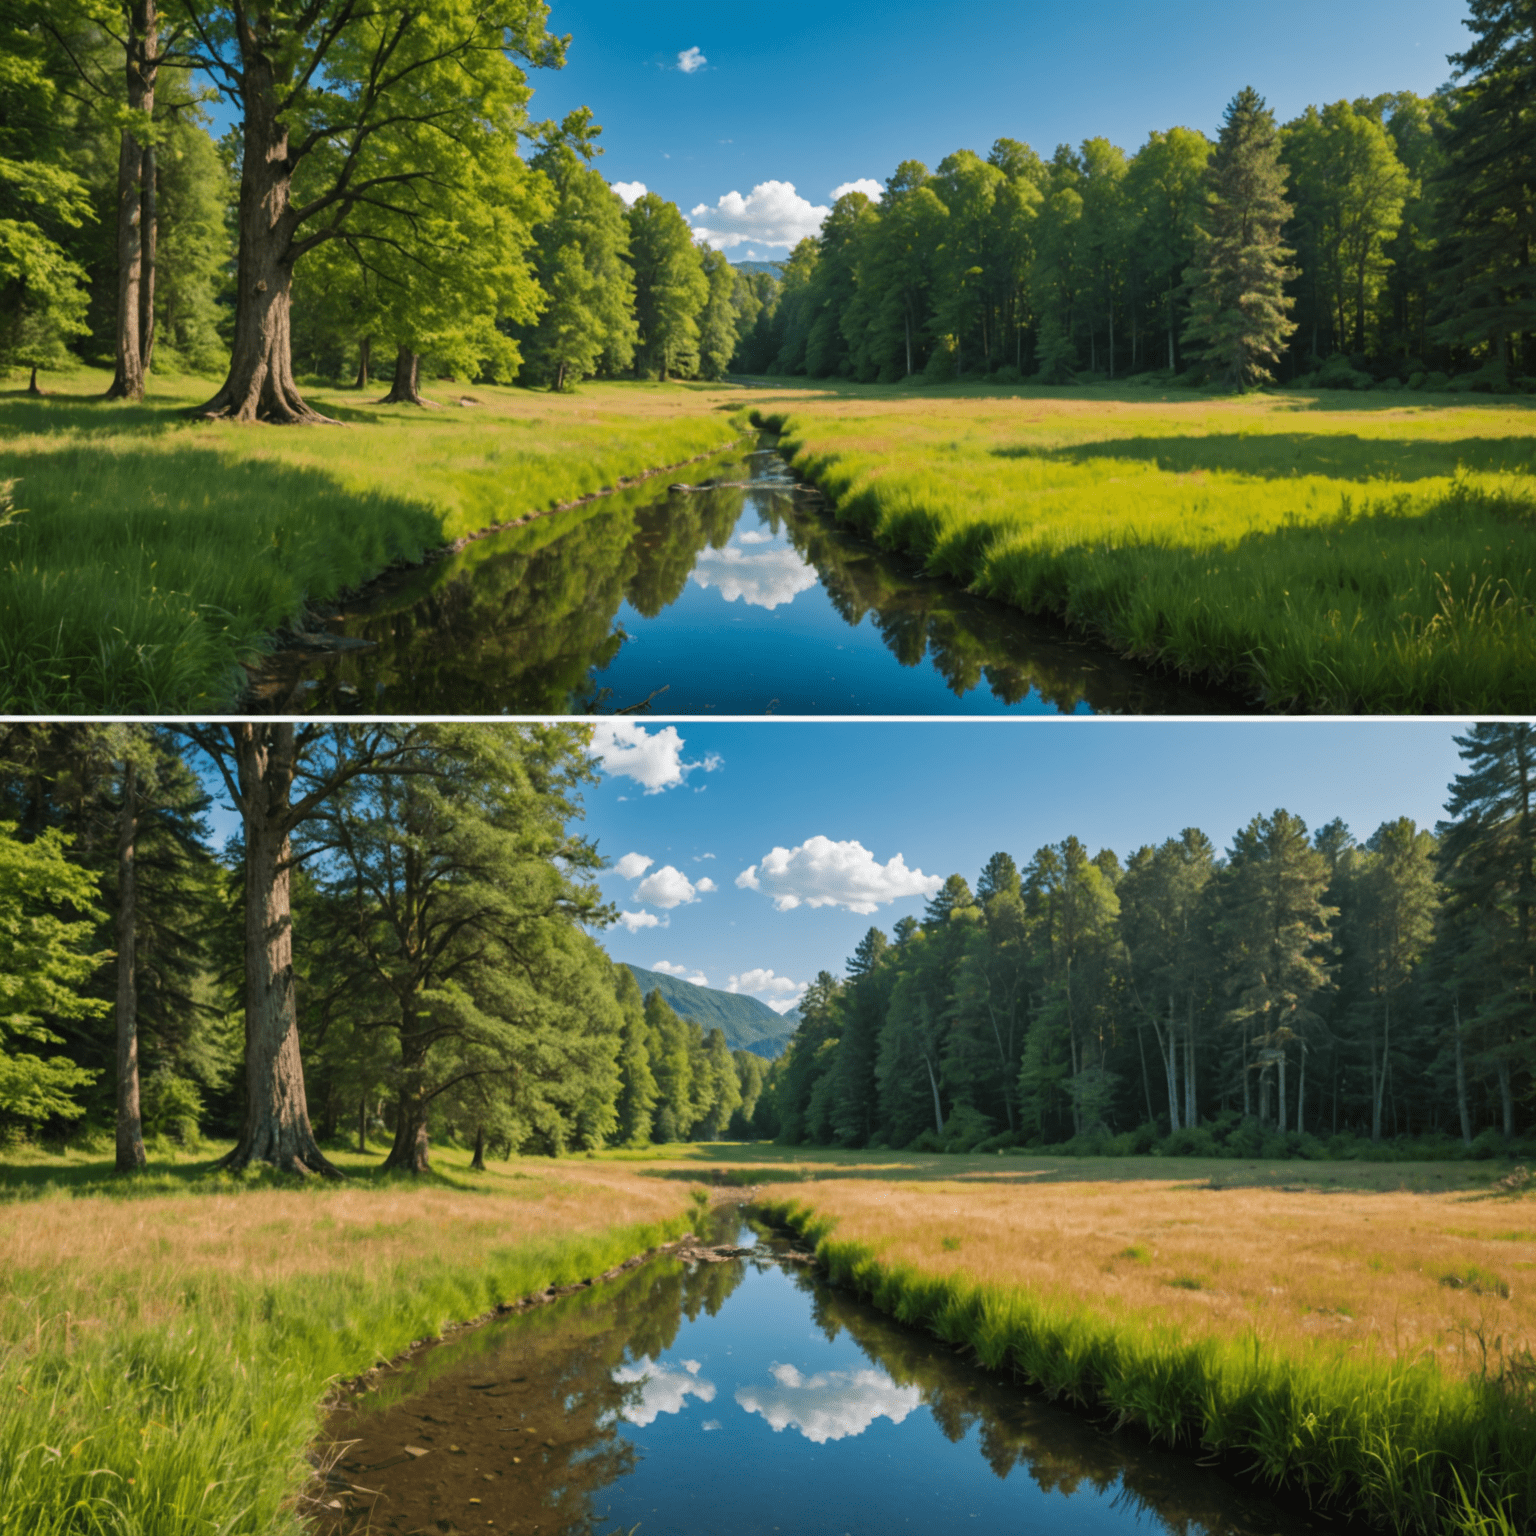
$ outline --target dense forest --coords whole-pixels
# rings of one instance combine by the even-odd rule
[[[763,307],[735,358],[739,371],[896,382],[907,377],[1093,382],[1130,377],[1200,383],[1224,373],[1230,337],[1212,311],[1247,312],[1250,334],[1262,339],[1259,374],[1325,387],[1536,388],[1536,137],[1530,115],[1536,56],[1531,7],[1516,0],[1478,0],[1469,19],[1473,43],[1452,61],[1458,78],[1428,99],[1404,91],[1310,108],[1282,126],[1251,90],[1235,98],[1217,142],[1186,126],[1153,132],[1133,156],[1103,137],[1058,147],[1048,161],[1016,139],[999,138],[985,157],[960,149],[932,170],[914,160],[900,164],[877,203],[859,191],[840,197],[816,237],[799,243],[778,278],[751,277]]]
[[[422,380],[437,377],[569,387],[590,374],[720,377],[759,301],[721,253],[698,244],[677,206],[649,193],[626,205],[595,169],[600,131],[584,108],[555,123],[528,119],[528,70],[561,67],[568,39],[547,34],[541,0],[449,1],[426,10],[393,0],[364,8],[334,0],[255,15],[237,0],[0,0],[0,370],[57,368],[79,359],[114,368],[113,395],[138,398],[148,369],[229,374],[206,414],[310,421],[297,376],[368,383],[380,366],[392,379],[387,399],[420,403]],[[216,141],[210,107],[222,99],[239,117]]]
[[[865,935],[841,980],[822,972],[801,1004],[802,1023],[758,1110],[759,1126],[789,1142],[959,1150],[1052,1145],[1083,1151],[1308,1155],[1417,1139],[1491,1154],[1528,1129],[1536,1043],[1536,727],[1480,723],[1458,740],[1466,767],[1449,789],[1447,820],[1431,833],[1403,817],[1385,822],[1360,843],[1338,819],[1313,832],[1285,809],[1252,818],[1223,856],[1197,827],[1120,857],[1070,838],[1038,850],[1022,867],[1005,851],[991,857],[973,890],[954,874],[917,918]]]
[[[364,9],[336,0],[256,17],[238,0],[0,0],[0,370],[59,367],[76,357],[115,368],[113,394],[137,398],[149,367],[228,374],[207,415],[314,421],[298,377],[368,382],[380,368],[393,376],[387,399],[420,403],[424,376],[570,387],[586,376],[719,377],[727,370],[894,382],[910,377],[1087,382],[1128,378],[1246,387],[1273,378],[1330,387],[1531,388],[1536,377],[1536,176],[1529,106],[1536,74],[1530,7],[1521,0],[1475,0],[1453,81],[1428,99],[1406,92],[1332,103],[1281,126],[1251,88],[1234,97],[1216,142],[1190,127],[1154,132],[1133,156],[1101,137],[1044,158],[1011,137],[925,165],[900,163],[877,202],[851,191],[775,273],[739,270],[695,239],[678,207],[649,192],[627,206],[595,168],[600,131],[585,108],[553,123],[528,118],[529,71],[561,66],[568,40],[548,34],[541,0],[448,1],[426,13],[396,0]],[[238,121],[217,142],[208,131],[215,97],[238,109]]]
[[[570,830],[592,770],[585,727],[162,727],[13,724],[0,741],[0,1139],[86,1140],[115,1135],[120,1169],[142,1166],[149,1150],[200,1146],[205,1135],[236,1140],[231,1161],[330,1171],[322,1145],[386,1140],[390,1167],[425,1168],[433,1133],[503,1156],[746,1133],[769,1064],[673,1012],[658,991],[644,998],[630,968],[612,963],[592,935],[616,919],[591,879],[601,865],[593,846]],[[219,850],[209,843],[210,783],[241,811],[241,833]]]

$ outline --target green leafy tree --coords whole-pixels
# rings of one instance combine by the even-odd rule
[[[1208,139],[1198,131],[1177,126],[1164,132],[1153,131],[1127,168],[1126,196],[1135,224],[1136,240],[1147,289],[1159,294],[1160,319],[1166,338],[1166,367],[1173,371],[1178,365],[1177,337],[1182,317],[1184,273],[1194,259],[1199,213],[1204,201],[1206,171],[1213,149]]]
[[[639,1147],[649,1144],[659,1088],[652,1070],[645,1000],[633,973],[627,966],[615,965],[614,976],[618,1005],[623,1021],[618,1063],[620,1085],[616,1107],[617,1121],[615,1136],[620,1146]]]
[[[627,214],[630,240],[629,257],[634,273],[636,333],[635,372],[656,374],[664,382],[672,372],[688,375],[694,372],[698,361],[699,330],[697,318],[709,300],[709,282],[704,270],[703,256],[677,206],[649,192],[634,201]]]
[[[1282,243],[1282,229],[1293,210],[1285,197],[1285,173],[1279,157],[1279,138],[1272,115],[1257,92],[1247,86],[1230,102],[1207,174],[1207,193],[1197,236],[1195,258],[1185,277],[1191,289],[1191,309],[1184,342],[1224,387],[1242,391],[1269,380],[1295,324],[1288,318],[1293,302],[1283,289],[1293,274],[1288,262],[1293,252]]]
[[[77,1119],[85,1108],[74,1097],[96,1077],[63,1054],[43,1056],[18,1046],[64,1044],[52,1022],[103,1016],[110,1011],[108,1003],[88,996],[81,988],[110,955],[87,950],[100,916],[93,904],[97,891],[95,878],[68,858],[72,839],[52,827],[28,842],[18,837],[15,822],[0,822],[0,1114],[11,1122],[33,1127],[48,1119]]]

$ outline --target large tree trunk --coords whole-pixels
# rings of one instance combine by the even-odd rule
[[[245,832],[245,1122],[237,1145],[222,1161],[222,1166],[239,1170],[253,1163],[267,1163],[287,1172],[342,1177],[319,1150],[310,1125],[300,1054],[292,956],[288,814],[296,761],[295,730],[291,721],[269,725],[247,723],[233,726]]]
[[[435,407],[435,402],[428,401],[419,393],[419,378],[420,356],[402,343],[398,349],[394,375],[390,392],[377,403],[405,403],[430,408]]]
[[[292,375],[290,321],[293,240],[299,221],[292,206],[287,127],[278,121],[273,67],[263,38],[251,27],[240,28],[243,70],[243,118],[235,333],[228,375],[219,392],[196,412],[203,417],[289,424],[336,423],[304,403]]]
[[[485,1133],[483,1125],[477,1126],[475,1145],[471,1168],[476,1171],[485,1172]]]
[[[1194,1128],[1198,1125],[1193,1000],[1192,994],[1187,1001],[1186,1035],[1185,1042],[1185,1089],[1184,1122],[1186,1127]]]
[[[357,1129],[359,1154],[366,1154],[367,1120],[367,1097],[365,1093],[359,1098]]]
[[[1514,1136],[1514,1123],[1513,1100],[1511,1088],[1511,1074],[1509,1061],[1501,1056],[1496,1063],[1496,1069],[1501,1099],[1502,1121],[1502,1133],[1507,1140]]]
[[[146,250],[153,261],[155,204],[153,195],[154,153],[126,127],[120,133],[117,203],[118,304],[114,377],[105,398],[142,399],[147,362],[143,316],[145,302]],[[125,61],[128,108],[149,122],[153,117],[158,22],[154,0],[138,0],[128,9]],[[151,275],[147,302],[152,312],[153,295]]]
[[[152,145],[145,147],[142,164],[142,228],[141,249],[142,273],[139,290],[139,324],[141,365],[146,375],[152,370],[155,333],[154,306],[157,269],[158,228],[157,172],[156,149]]]
[[[414,1094],[402,1092],[397,1101],[396,1129],[392,1147],[383,1165],[383,1169],[420,1173],[430,1171],[428,1134],[425,1102]]]
[[[116,1025],[117,1048],[116,1115],[116,1170],[121,1173],[135,1171],[145,1166],[147,1159],[142,1134],[136,1017],[137,998],[135,964],[136,924],[135,846],[137,825],[136,769],[131,760],[125,764],[118,844],[118,912],[116,926],[117,960]]]
[[[359,342],[359,363],[355,387],[362,390],[368,386],[370,379],[371,349],[371,336],[363,336]]]

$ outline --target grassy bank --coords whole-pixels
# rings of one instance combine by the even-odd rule
[[[638,1183],[618,1169],[591,1162],[515,1162],[482,1175],[468,1173],[468,1154],[437,1150],[441,1174],[425,1182],[383,1180],[344,1154],[336,1160],[360,1176],[342,1187],[306,1188],[230,1180],[185,1163],[120,1183],[91,1158],[39,1159],[0,1169],[0,1405],[0,1531],[40,1535],[183,1536],[201,1532],[267,1536],[301,1531],[297,1497],[311,1470],[305,1454],[320,1427],[319,1406],[334,1379],[355,1375],[451,1322],[476,1317],[503,1302],[592,1276],[688,1227],[688,1188],[680,1183]]]
[[[1536,696],[1536,407],[1518,400],[1466,404],[1465,397],[1277,394],[1218,400],[1133,387],[1002,392],[955,386],[918,392],[839,389],[757,392],[760,420],[783,429],[797,466],[832,496],[839,520],[938,573],[1030,612],[1055,615],[1129,653],[1255,692],[1273,707],[1339,711],[1532,712]]]
[[[13,480],[14,513],[0,523],[0,712],[182,712],[229,705],[244,682],[238,663],[258,653],[264,636],[319,602],[448,540],[600,491],[626,478],[696,458],[740,436],[731,419],[740,391],[638,383],[591,384],[569,397],[490,387],[432,389],[443,409],[375,405],[355,391],[318,388],[308,394],[345,427],[292,429],[198,422],[185,415],[213,386],[198,379],[155,380],[142,406],[100,401],[109,376],[82,369],[42,399],[0,391],[0,484]]]
[[[1223,1189],[1166,1177],[1159,1182],[1069,1180],[1022,1190],[1014,1183],[913,1183],[843,1177],[818,1183],[810,1198],[772,1191],[759,1195],[758,1209],[809,1237],[829,1274],[898,1319],[970,1349],[987,1366],[1012,1369],[1054,1394],[1141,1425],[1159,1439],[1230,1455],[1266,1480],[1343,1513],[1398,1531],[1478,1528],[1461,1495],[1466,1488],[1483,1520],[1524,1528],[1536,1512],[1536,1420],[1530,1350],[1535,1320],[1536,1222],[1530,1200],[1463,1194],[1325,1192],[1317,1189]]]

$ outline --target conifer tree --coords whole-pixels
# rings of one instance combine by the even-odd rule
[[[1288,317],[1293,303],[1283,289],[1294,274],[1288,263],[1293,252],[1282,244],[1281,231],[1292,210],[1285,198],[1285,172],[1279,157],[1279,137],[1272,114],[1253,87],[1246,87],[1230,102],[1207,174],[1206,200],[1193,263],[1185,275],[1193,298],[1184,340],[1226,388],[1243,391],[1273,378],[1271,370],[1295,327]]]

